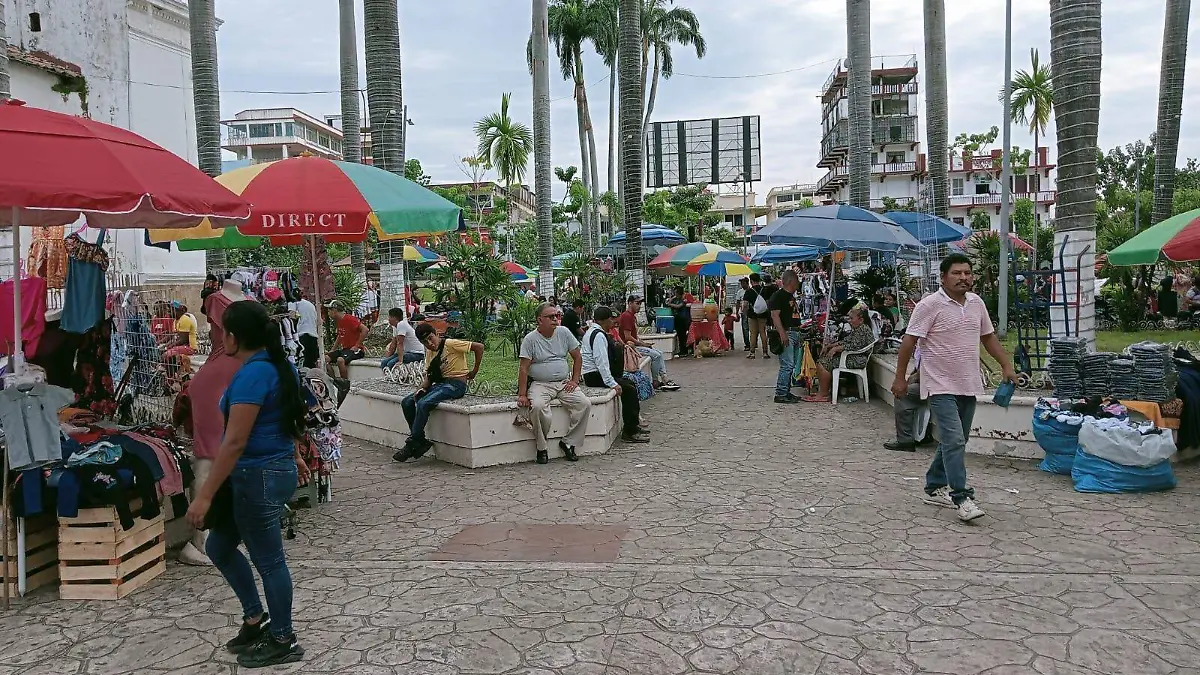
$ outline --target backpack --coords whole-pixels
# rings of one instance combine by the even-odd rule
[[[768,305],[766,299],[761,291],[756,291],[756,297],[752,306],[753,312],[758,315],[765,315],[768,311]]]
[[[624,349],[621,345],[616,345],[614,340],[598,327],[594,327],[591,334],[588,338],[588,343],[589,347],[592,351],[594,361],[596,358],[595,342],[597,333],[604,334],[607,346],[607,356],[610,373],[614,379],[620,378],[624,372]]]

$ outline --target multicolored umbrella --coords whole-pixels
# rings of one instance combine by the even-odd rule
[[[181,250],[259,246],[262,237],[268,237],[273,245],[290,245],[302,243],[302,235],[320,235],[328,242],[355,242],[364,240],[369,226],[376,227],[382,240],[440,234],[465,227],[460,207],[418,184],[373,166],[309,156],[301,156],[237,169],[217,177],[216,181],[253,204],[251,218],[235,232],[214,230],[205,222],[187,230],[151,231],[152,243],[175,241]]]
[[[693,264],[714,263],[746,263],[747,259],[739,253],[725,248],[719,245],[705,242],[694,242],[675,246],[666,250],[646,265],[648,270],[661,270],[673,267],[683,268]]]
[[[757,251],[751,258],[752,263],[775,264],[817,260],[824,254],[818,247],[795,245],[777,245],[764,247]]]
[[[690,264],[683,268],[683,273],[687,275],[693,275],[713,277],[734,276],[745,276],[757,271],[758,266],[744,263],[722,262],[711,262],[707,263],[698,263]]]
[[[1187,262],[1200,260],[1200,208],[1170,217],[1140,233],[1108,253],[1107,262],[1112,265],[1123,266],[1146,264],[1153,264],[1164,258],[1176,262]]]
[[[421,246],[410,244],[405,244],[403,248],[402,258],[404,261],[420,263],[433,263],[443,259],[440,255],[433,251]]]
[[[514,282],[519,282],[530,281],[537,278],[537,273],[524,266],[514,262],[508,261],[502,263],[502,269],[509,274]]]

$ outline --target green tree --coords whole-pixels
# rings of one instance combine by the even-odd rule
[[[964,150],[969,152],[973,155],[988,154],[990,151],[990,147],[996,140],[999,134],[999,127],[994,125],[988,131],[980,133],[971,134],[964,132],[957,135],[951,147],[952,150]]]
[[[517,291],[509,276],[502,268],[502,261],[494,255],[489,244],[462,243],[450,237],[440,251],[446,259],[444,264],[430,270],[430,279],[436,291],[438,301],[450,305],[464,314],[463,326],[469,340],[486,343],[488,330],[488,320],[492,303],[498,301],[506,304],[517,299]]]
[[[199,169],[213,178],[221,174],[220,107],[215,9],[214,0],[194,0],[188,3],[190,29],[191,67],[192,72],[194,115],[196,130],[197,158]],[[206,262],[209,269],[219,269],[227,266],[226,251],[217,249],[206,251]],[[7,65],[8,61],[6,51],[1,62],[3,85],[0,89],[0,100],[7,98],[9,94]],[[7,40],[0,37],[0,45],[6,48]],[[4,25],[0,19],[0,29]]]
[[[644,79],[638,71],[638,64],[643,63],[642,30],[641,22],[642,0],[619,0],[619,40],[620,136],[622,210],[624,230],[626,234],[626,269],[631,270],[633,287],[640,295],[645,289],[645,261],[641,238],[643,183],[643,131],[642,120]]]
[[[1053,90],[1051,69],[1049,65],[1040,63],[1038,50],[1030,49],[1031,67],[1028,71],[1023,69],[1018,71],[1011,82],[1011,118],[1014,123],[1028,127],[1034,139],[1033,157],[1037,157],[1040,138],[1044,135],[1052,114],[1053,106]],[[999,96],[1003,102],[1004,93],[1002,89]]]
[[[538,255],[539,233],[535,223],[528,221],[515,224],[511,229],[513,258],[515,262],[535,270],[538,265]],[[578,232],[572,235],[564,225],[555,223],[552,227],[552,245],[556,255],[578,253],[582,248],[581,236]],[[506,249],[508,245],[508,234],[500,234],[498,240]]]
[[[428,186],[431,181],[431,177],[423,171],[423,167],[419,159],[413,158],[405,160],[404,169],[404,177],[423,186]]]
[[[649,81],[649,96],[645,106],[643,128],[649,124],[654,107],[660,78],[669,79],[674,73],[673,66],[672,45],[689,46],[693,48],[697,58],[704,58],[707,48],[706,41],[701,33],[699,21],[693,10],[673,5],[674,0],[643,0],[640,22],[642,37],[642,75],[643,88]],[[652,77],[649,72],[649,55],[652,48],[654,52]]]
[[[479,120],[474,127],[479,142],[477,155],[487,160],[489,167],[494,168],[505,184],[506,193],[511,193],[512,186],[521,182],[527,169],[529,156],[533,149],[533,138],[529,127],[512,119],[509,114],[511,93],[503,93],[500,110]]]
[[[866,209],[870,207],[870,199],[872,122],[871,103],[871,33],[870,0],[846,0],[846,22],[848,53],[848,85],[849,129],[850,139],[848,168],[849,174],[849,201],[851,205]]]
[[[991,230],[991,220],[990,216],[986,211],[980,210],[972,210],[969,215],[972,230],[978,232]]]
[[[551,137],[550,84],[549,68],[550,20],[547,0],[532,0],[533,29],[532,33],[533,119],[536,220],[538,235],[538,254],[537,258],[538,284],[543,294],[553,290],[554,284],[554,274],[552,263],[554,252],[551,233],[553,221]]]

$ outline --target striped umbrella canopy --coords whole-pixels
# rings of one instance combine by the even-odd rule
[[[693,242],[672,247],[660,254],[647,264],[647,270],[658,270],[674,267],[685,267],[689,265],[718,262],[735,263],[746,263],[747,259],[741,254],[718,245],[706,242]]]
[[[265,236],[274,245],[302,244],[302,235],[320,235],[328,242],[357,242],[365,239],[368,227],[375,226],[382,240],[440,234],[465,228],[461,208],[415,182],[373,166],[305,155],[236,169],[216,177],[216,181],[252,204],[251,220],[235,229],[216,230],[205,221],[196,227],[180,230],[153,230],[150,234],[151,243],[176,242],[180,250],[258,247]]]
[[[779,218],[753,235],[750,240],[757,243],[805,245],[818,247],[828,250],[857,250],[894,252],[907,248],[917,249],[921,247],[921,243],[889,218],[865,209],[847,205],[833,204],[800,209],[787,216]]]
[[[948,243],[959,241],[971,235],[971,228],[931,214],[914,212],[892,211],[884,214],[917,239],[924,245],[932,245]]]
[[[811,246],[789,245],[777,245],[762,248],[751,257],[751,262],[763,264],[776,264],[816,260],[820,258],[823,253],[821,249]]]
[[[520,282],[534,279],[538,276],[536,272],[518,263],[509,261],[502,262],[502,269],[509,274],[513,281]]]
[[[1187,262],[1200,260],[1200,208],[1173,216],[1143,231],[1108,253],[1107,262],[1112,265],[1123,266],[1145,264],[1153,264],[1162,259],[1178,262]]]
[[[756,265],[752,265],[742,262],[710,262],[708,263],[696,263],[687,265],[683,269],[684,274],[706,277],[745,276],[762,269]]]
[[[656,242],[673,244],[676,243],[682,243],[686,241],[686,237],[673,229],[665,226],[652,223],[643,223],[641,227],[642,242]],[[608,241],[609,244],[618,243],[623,243],[626,238],[626,233],[623,229],[612,235]]]

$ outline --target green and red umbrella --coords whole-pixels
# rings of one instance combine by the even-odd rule
[[[1107,263],[1117,266],[1153,264],[1164,258],[1174,262],[1187,262],[1200,260],[1200,208],[1173,216],[1138,234],[1107,254]]]
[[[745,264],[748,259],[736,252],[715,244],[704,242],[693,242],[675,246],[664,251],[647,264],[647,270],[669,272],[677,268],[685,268],[691,265],[701,265],[711,263],[738,263]]]
[[[358,242],[365,239],[369,227],[376,227],[381,240],[444,234],[464,226],[460,207],[419,184],[373,166],[309,156],[301,156],[242,168],[221,175],[215,180],[252,204],[251,219],[237,228],[213,229],[206,220],[194,228],[179,230],[153,230],[150,235],[151,243],[174,241],[181,250],[258,247],[265,236],[274,245],[301,244],[303,235],[320,235],[328,242]]]
[[[511,277],[514,282],[524,282],[536,279],[538,273],[518,263],[510,261],[502,262],[502,269]]]

